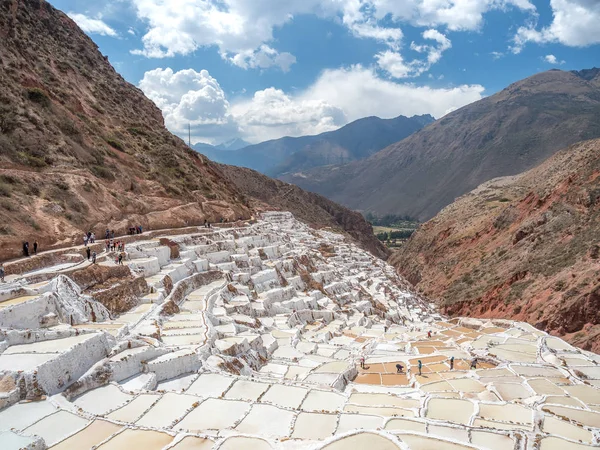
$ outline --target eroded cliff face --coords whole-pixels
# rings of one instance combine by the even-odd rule
[[[160,110],[135,87],[125,81],[99,52],[96,46],[66,15],[41,0],[0,0],[0,260],[20,253],[22,241],[37,239],[43,249],[80,242],[83,230],[94,229],[97,233],[109,228],[124,234],[129,225],[141,225],[148,229],[171,228],[201,223],[205,220],[248,218],[251,214],[243,196],[227,182],[214,164],[189,148],[165,128]]]
[[[559,153],[538,167],[520,176],[493,180],[459,199],[422,227],[401,251],[391,256],[391,263],[425,294],[438,300],[443,310],[449,314],[524,320],[584,348],[600,352],[600,139],[578,144]]]

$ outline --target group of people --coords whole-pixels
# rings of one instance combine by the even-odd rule
[[[90,231],[88,231],[83,237],[84,246],[87,247],[87,246],[95,243],[96,238],[94,233]]]
[[[143,232],[143,228],[141,225],[137,225],[137,226],[128,228],[128,234],[131,235],[142,234]]]
[[[476,357],[471,360],[470,369],[473,370],[477,368],[478,360]],[[398,374],[402,374],[404,370],[404,366],[398,362],[395,366]],[[418,360],[417,363],[418,371],[418,375],[422,377],[422,372],[423,364],[421,360]],[[367,369],[365,362],[365,357],[361,355],[360,360],[360,366],[363,370]],[[454,370],[454,365],[455,359],[453,355],[449,360],[450,370]]]
[[[107,239],[105,242],[105,248],[107,253],[113,251],[123,252],[125,248],[125,242],[123,241],[116,241],[116,243],[114,239]]]
[[[38,243],[36,239],[33,244],[33,250],[31,253],[30,249],[30,245],[28,241],[23,242],[23,248],[22,246],[23,251],[23,255],[26,257],[30,257],[32,255],[30,254],[37,255],[38,247]]]
[[[93,264],[96,264],[97,255],[96,251],[92,251],[91,248],[86,246],[86,248],[87,260],[90,261],[91,260]]]

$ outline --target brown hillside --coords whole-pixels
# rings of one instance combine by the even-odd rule
[[[229,180],[240,190],[253,198],[252,204],[256,209],[260,209],[267,205],[271,208],[275,208],[285,211],[293,211],[297,218],[314,227],[329,227],[337,231],[344,231],[360,243],[363,248],[384,260],[389,256],[386,247],[375,237],[372,226],[359,213],[351,211],[317,194],[306,192],[296,186],[277,180],[268,177],[250,169],[223,165],[221,169]]]
[[[99,52],[96,45],[64,14],[42,0],[0,0],[0,260],[20,255],[22,242],[38,240],[42,249],[80,243],[84,232],[91,229],[102,236],[107,227],[121,234],[131,225],[141,225],[146,229],[181,227],[220,219],[249,218],[253,212],[249,198],[226,179],[217,165],[192,150],[165,128],[161,111],[134,86],[125,81]],[[315,225],[329,227],[332,221],[345,228],[345,216],[355,217],[351,210],[339,209],[335,218],[328,216],[319,208]],[[289,205],[293,213],[309,211],[317,205]],[[369,234],[361,237],[368,243],[373,237]]]
[[[579,72],[566,72],[555,70],[538,74],[514,84],[499,93],[453,112],[400,142],[389,147],[364,160],[344,165],[306,171],[281,178],[312,192],[316,192],[352,208],[381,215],[391,213],[411,216],[423,220],[431,218],[447,205],[484,182],[497,177],[519,174],[536,166],[561,149],[580,141],[600,137],[600,69]]]
[[[520,176],[492,180],[459,199],[422,227],[401,251],[391,257],[392,264],[425,294],[439,300],[444,310],[450,314],[523,320],[563,337],[584,348],[600,351],[600,139],[578,144],[558,153],[540,166]]]

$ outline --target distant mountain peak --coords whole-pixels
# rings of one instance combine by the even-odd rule
[[[250,145],[249,143],[240,138],[234,138],[220,144],[214,147],[220,150],[231,151],[239,150],[246,147]]]
[[[600,73],[600,68],[592,67],[594,68],[589,69],[585,69],[578,71],[574,70],[570,72],[588,81],[589,81],[597,77]]]

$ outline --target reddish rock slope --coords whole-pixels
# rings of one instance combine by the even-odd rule
[[[538,167],[519,176],[492,180],[459,199],[422,227],[401,251],[391,257],[392,264],[425,294],[438,300],[447,314],[484,317],[507,318],[526,321],[585,348],[600,352],[600,140],[591,140],[571,147],[560,152]]]

